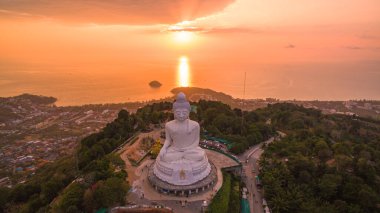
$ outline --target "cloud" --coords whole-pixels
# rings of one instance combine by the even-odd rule
[[[295,45],[291,44],[288,44],[288,45],[283,48],[286,48],[291,49],[295,48]]]
[[[363,48],[364,47],[356,46],[344,46],[343,48],[349,49],[352,50],[362,50]]]
[[[226,34],[243,33],[260,33],[260,31],[248,28],[240,28],[236,27],[238,28],[215,28],[211,29],[205,33],[214,34]]]
[[[242,33],[248,34],[252,34],[267,33],[267,31],[263,31],[256,29],[252,28],[238,27],[205,27],[195,26],[197,25],[196,20],[193,24],[192,22],[186,23],[181,23],[173,25],[155,25],[148,27],[141,28],[135,29],[138,31],[144,33],[152,34],[161,33],[184,32],[188,32],[200,34],[244,34]]]
[[[376,40],[380,39],[380,37],[379,36],[364,34],[356,36],[361,39],[372,40]]]
[[[380,47],[374,47],[366,46],[368,47],[356,46],[344,46],[343,48],[350,50],[366,50],[379,51],[380,49]]]
[[[191,32],[197,32],[202,33],[207,31],[207,29],[206,28],[196,27],[188,26],[184,27],[178,26],[169,26],[169,28],[164,30],[166,32],[184,32],[182,31]]]
[[[196,18],[206,16],[221,10],[235,0],[90,0],[1,0],[0,3],[0,17],[19,17],[21,13],[25,17],[44,17],[66,22],[81,23],[114,24],[159,24],[164,23],[171,24],[180,22],[186,20],[192,20]]]
[[[261,31],[256,30],[248,28],[231,27],[227,28],[223,27],[211,27],[207,28],[205,27],[185,26],[168,26],[170,27],[162,31],[165,32],[179,32],[183,31],[190,32],[198,33],[211,34],[226,34],[245,33],[261,33]]]

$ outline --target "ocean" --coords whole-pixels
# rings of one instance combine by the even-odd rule
[[[134,101],[140,101],[163,98],[171,95],[170,90],[183,84],[180,78],[181,67],[175,59],[161,62],[149,63],[137,62],[133,64],[123,64],[98,67],[85,65],[28,64],[20,64],[0,63],[0,96],[5,97],[28,93],[41,95],[58,97],[57,105],[77,105],[101,103],[116,103]],[[338,100],[361,99],[373,99],[380,100],[380,76],[379,63],[375,62],[348,64],[318,64],[314,63],[292,64],[248,64],[236,66],[232,64],[227,65],[224,63],[206,66],[189,59],[187,78],[188,86],[192,86],[211,89],[231,95],[237,98],[264,98],[269,97],[287,100],[293,99],[302,100]],[[162,83],[161,87],[156,89],[149,87],[149,81],[156,80]],[[244,94],[244,77],[246,73],[246,86]]]

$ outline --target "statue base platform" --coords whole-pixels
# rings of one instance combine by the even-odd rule
[[[204,154],[203,160],[199,161],[193,161],[185,159],[182,159],[171,162],[166,162],[161,160],[159,155],[157,158],[154,165],[153,170],[154,174],[160,179],[170,184],[175,185],[190,185],[203,179],[208,176],[211,170],[210,164],[206,155]]]
[[[217,170],[215,166],[210,162],[210,170],[207,176],[200,180],[191,184],[187,185],[175,185],[167,182],[161,179],[157,176],[156,175],[154,171],[154,165],[156,164],[152,164],[149,168],[148,175],[148,179],[150,183],[158,192],[170,195],[181,196],[189,196],[201,193],[211,188],[216,183],[217,179]]]

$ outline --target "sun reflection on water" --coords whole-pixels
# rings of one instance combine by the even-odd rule
[[[178,73],[178,82],[177,82],[180,87],[186,87],[190,86],[190,70],[188,62],[188,58],[185,56],[181,56],[179,60]]]

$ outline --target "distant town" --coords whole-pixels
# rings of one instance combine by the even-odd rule
[[[6,186],[10,187],[15,184],[26,181],[30,176],[34,175],[35,171],[47,163],[54,161],[65,156],[72,155],[77,148],[80,140],[84,137],[92,133],[97,132],[116,118],[119,111],[123,108],[133,113],[139,108],[149,103],[165,101],[173,101],[172,97],[144,102],[139,102],[115,104],[104,104],[77,106],[55,106],[56,98],[25,94],[20,96],[0,98],[0,185]],[[253,110],[259,108],[265,107],[269,104],[281,102],[288,102],[302,105],[307,108],[312,108],[321,110],[324,114],[343,114],[352,116],[356,115],[364,117],[369,117],[380,120],[380,101],[364,100],[334,101],[307,101],[291,100],[285,101],[272,98],[262,99],[236,99],[228,95],[208,89],[194,88],[176,88],[171,91],[175,94],[180,89],[185,92],[191,101],[195,102],[201,99],[220,101],[230,105],[235,108],[241,108],[245,110]]]
[[[113,120],[117,115],[120,108],[109,106],[55,107],[53,103],[45,104],[38,101],[39,96],[25,95],[21,96],[1,99],[0,106],[1,115],[0,116],[0,145],[1,149],[0,156],[0,163],[1,177],[7,185],[9,176],[15,178],[19,181],[24,181],[28,176],[33,175],[35,170],[47,163],[55,160],[63,156],[71,155],[76,148],[80,139],[87,135],[100,130],[105,125]]]

